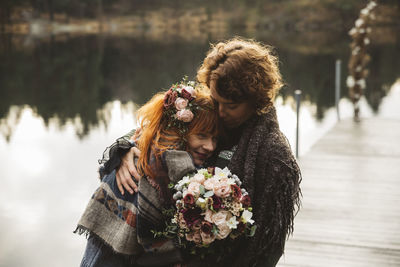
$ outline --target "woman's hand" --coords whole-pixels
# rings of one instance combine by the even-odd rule
[[[135,147],[132,147],[121,159],[121,164],[117,170],[116,177],[117,185],[122,195],[124,195],[124,188],[131,194],[138,191],[138,187],[134,181],[133,182],[132,175],[138,181],[140,180],[140,176],[134,163],[134,156],[139,157],[141,151]]]

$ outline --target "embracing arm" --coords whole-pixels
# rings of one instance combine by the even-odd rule
[[[118,138],[111,146],[107,147],[105,151],[103,152],[103,156],[101,160],[99,160],[100,168],[99,167],[100,178],[116,169],[117,169],[116,177],[117,185],[121,193],[124,194],[124,188],[131,194],[137,191],[137,186],[133,180],[132,176],[138,180],[140,180],[140,176],[138,172],[134,163],[134,158],[140,156],[140,150],[134,146],[140,133],[140,129],[139,131],[134,129],[122,137]]]

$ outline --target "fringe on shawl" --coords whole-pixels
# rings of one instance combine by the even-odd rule
[[[91,237],[93,237],[96,239],[95,242],[100,242],[108,248],[113,254],[118,255],[118,257],[122,257],[126,259],[129,263],[133,265],[137,263],[136,262],[140,254],[138,255],[134,255],[124,254],[117,252],[110,246],[106,243],[104,239],[103,239],[95,233],[87,228],[79,224],[73,232],[74,234],[83,235],[87,240]]]
[[[293,179],[284,179],[277,181],[275,186],[281,188],[281,190],[274,190],[275,209],[276,215],[273,219],[276,222],[271,225],[275,226],[275,229],[269,229],[274,231],[273,232],[264,236],[263,244],[265,244],[265,249],[261,250],[267,250],[267,247],[274,246],[274,244],[279,244],[279,248],[283,254],[286,240],[293,234],[294,228],[294,219],[301,207],[301,197],[302,195],[300,185],[302,178],[300,170],[295,161],[290,162],[292,166],[278,159],[273,159],[281,162],[279,163],[291,170],[290,174]]]

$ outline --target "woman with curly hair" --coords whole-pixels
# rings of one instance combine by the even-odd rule
[[[280,130],[274,105],[274,99],[283,82],[278,66],[278,59],[273,53],[271,48],[253,40],[247,40],[240,38],[235,38],[212,46],[198,71],[197,77],[198,81],[207,87],[217,106],[219,116],[227,134],[220,136],[216,155],[213,164],[219,167],[226,166],[243,181],[243,186],[247,189],[252,200],[252,205],[257,229],[253,238],[237,238],[219,257],[188,261],[188,266],[209,266],[218,262],[219,266],[275,266],[283,253],[286,239],[293,231],[294,217],[299,208],[301,192],[299,185],[301,181],[301,173],[286,137]],[[133,190],[134,186],[130,176],[135,174],[135,167],[132,160],[133,154],[139,151],[135,148],[129,151],[123,158],[123,162],[119,169],[119,181],[126,190]]]
[[[254,41],[237,38],[215,45],[211,48],[198,72],[198,81],[206,85],[210,90],[212,96],[217,105],[220,118],[229,135],[223,137],[218,145],[219,155],[217,159],[217,165],[226,166],[242,179],[244,188],[248,190],[251,198],[257,230],[254,238],[237,240],[228,253],[221,258],[221,266],[275,266],[283,253],[286,239],[293,230],[294,217],[300,205],[300,189],[301,173],[286,138],[280,130],[273,101],[282,84],[282,80],[278,65],[278,58],[273,55],[271,48]]]

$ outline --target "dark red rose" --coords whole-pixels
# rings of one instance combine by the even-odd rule
[[[183,201],[185,205],[185,207],[193,207],[195,203],[195,199],[193,195],[188,193],[188,195],[187,193],[183,199]]]
[[[242,196],[240,200],[243,206],[245,207],[249,207],[251,204],[251,200],[249,196],[250,195],[246,195]]]
[[[194,225],[198,220],[201,220],[202,216],[201,217],[202,209],[197,207],[195,208],[186,209],[182,211],[183,217],[188,227],[190,227]]]
[[[210,174],[215,175],[215,168],[213,167],[208,167],[207,170]]]
[[[170,89],[165,93],[164,100],[164,106],[165,108],[169,108],[170,106],[174,105],[175,101],[176,100],[178,95],[176,91],[174,91],[171,89]]]
[[[203,221],[201,227],[201,231],[206,234],[208,235],[211,234],[213,227],[211,223],[206,221]]]
[[[217,197],[219,196],[214,195],[212,196],[213,204],[213,209],[216,210],[222,208],[223,208],[223,207],[222,203],[221,198]]]
[[[231,186],[231,190],[234,198],[236,199],[240,199],[242,195],[242,193],[240,187],[235,184],[232,184]]]
[[[190,101],[193,99],[192,95],[190,94],[192,93],[190,93],[184,89],[183,90],[182,88],[181,93],[182,96]]]

